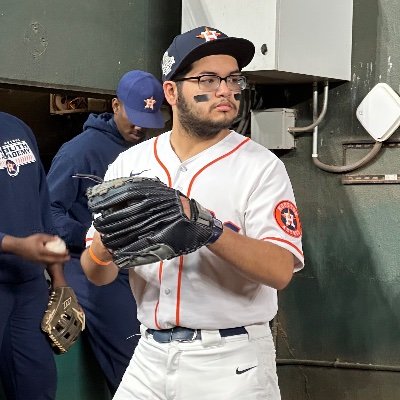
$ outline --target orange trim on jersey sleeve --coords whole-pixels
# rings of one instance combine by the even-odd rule
[[[221,160],[222,159],[227,157],[232,154],[239,149],[239,148],[250,140],[250,138],[246,138],[238,145],[233,149],[227,153],[219,157],[202,167],[193,177],[189,185],[188,189],[187,196],[190,197],[191,190],[195,179],[207,168],[213,164]]]
[[[284,239],[273,237],[266,237],[261,239],[262,240],[269,240],[282,242],[287,244],[294,248],[303,258],[304,256],[304,255],[302,251],[296,246],[291,242]]]
[[[176,326],[180,326],[180,313],[181,293],[181,283],[183,268],[183,256],[179,256],[179,269],[178,274],[177,291],[176,310]]]
[[[172,187],[172,180],[169,172],[165,165],[162,162],[158,155],[157,149],[157,145],[159,137],[160,136],[157,136],[154,141],[153,152],[154,150],[154,155],[157,161],[162,168],[165,172],[167,176],[168,184],[169,187]]]

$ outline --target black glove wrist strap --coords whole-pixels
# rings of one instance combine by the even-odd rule
[[[191,198],[190,202],[192,207],[196,208],[197,212],[197,222],[204,225],[209,227],[207,228],[212,230],[211,235],[208,241],[207,240],[207,245],[215,242],[219,238],[223,231],[223,227],[222,222],[213,216],[210,211],[205,208],[201,205],[195,200]]]
[[[223,232],[223,225],[221,221],[215,218],[212,218],[212,234],[207,244],[211,244],[213,243],[220,237]]]

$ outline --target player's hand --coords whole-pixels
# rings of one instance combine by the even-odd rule
[[[38,233],[24,238],[20,238],[7,235],[3,238],[2,247],[3,252],[9,252],[19,256],[27,260],[39,263],[46,264],[63,263],[69,260],[69,254],[67,250],[62,253],[56,253],[46,248],[45,244],[50,241],[54,241],[55,237],[51,235]]]
[[[180,199],[182,204],[183,210],[186,216],[190,219],[191,217],[190,203],[188,198],[183,196],[180,196]]]

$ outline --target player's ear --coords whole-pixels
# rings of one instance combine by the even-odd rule
[[[177,87],[176,83],[172,81],[164,81],[163,86],[165,98],[170,105],[172,106],[176,104],[178,98],[178,94]]]
[[[119,111],[120,105],[120,100],[119,102],[118,98],[113,98],[112,101],[112,107],[114,114]]]

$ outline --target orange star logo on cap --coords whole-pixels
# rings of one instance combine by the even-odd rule
[[[197,38],[205,39],[206,42],[218,39],[218,35],[219,37],[221,34],[221,33],[211,30],[207,27],[205,27],[205,31],[200,34],[201,35],[196,35]]]
[[[153,99],[153,95],[152,97],[144,100],[144,101],[146,104],[144,108],[149,108],[153,110],[154,108],[154,104],[157,102],[155,101],[157,100]]]

